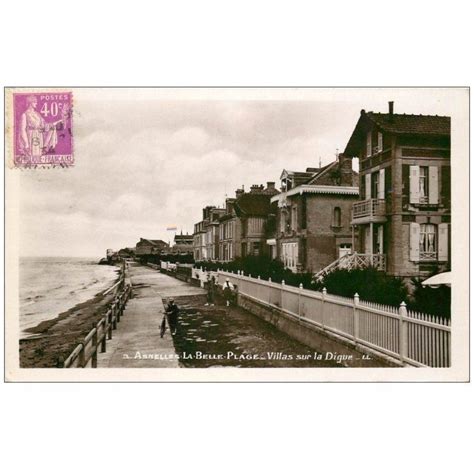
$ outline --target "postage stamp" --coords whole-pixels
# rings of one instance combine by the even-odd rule
[[[73,134],[72,111],[73,99],[72,92],[30,92],[26,93],[13,93],[14,145],[14,167],[19,168],[50,167],[69,167],[74,165],[73,144]]]

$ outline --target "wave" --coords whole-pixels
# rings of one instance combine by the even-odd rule
[[[117,277],[117,267],[101,266],[92,260],[50,259],[41,258],[23,261],[20,270],[20,326],[22,330],[35,325],[42,321],[48,320],[78,304],[84,302],[113,285]]]

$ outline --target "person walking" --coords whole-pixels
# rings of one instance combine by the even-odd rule
[[[207,301],[205,305],[206,306],[214,306],[215,285],[215,278],[209,274],[208,273],[207,280]]]
[[[167,305],[163,319],[161,325],[161,329],[160,334],[162,338],[166,330],[166,318],[172,335],[176,335],[178,322],[179,308],[175,303],[173,298],[170,298]]]
[[[232,292],[234,288],[233,284],[230,282],[229,278],[226,278],[226,280],[223,285],[223,289],[224,297],[226,301],[226,306],[230,306],[230,302],[232,298]]]

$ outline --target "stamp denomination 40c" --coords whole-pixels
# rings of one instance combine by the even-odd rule
[[[73,101],[72,92],[30,92],[26,93],[13,93],[14,129],[14,165],[18,168],[53,167],[68,167],[74,165],[72,109]]]

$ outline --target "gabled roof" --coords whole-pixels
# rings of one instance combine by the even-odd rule
[[[335,167],[338,163],[337,159],[336,161],[333,162],[319,169],[317,173],[314,173],[312,177],[305,181],[304,184],[317,184],[318,181],[324,174],[325,176],[326,172]]]
[[[450,136],[450,117],[444,116],[393,114],[389,114],[369,112],[365,114],[383,130],[397,134],[403,134],[407,133],[412,134],[443,135]]]
[[[304,185],[320,185],[325,186],[327,185],[327,179],[325,183],[323,180],[331,171],[337,171],[339,166],[339,162],[340,161],[336,160],[319,169],[317,173],[315,173],[312,177],[301,184]],[[351,186],[358,186],[359,174],[352,169],[352,181]],[[344,186],[341,183],[340,186]]]
[[[175,235],[174,239],[175,243],[177,241],[184,241],[191,240],[193,239],[193,235],[185,234],[179,234]]]
[[[444,116],[395,114],[367,112],[362,110],[358,121],[344,152],[347,156],[356,156],[361,147],[364,146],[367,131],[374,125],[378,127],[383,131],[399,135],[408,135],[443,136],[450,137],[451,124],[450,117]]]
[[[291,178],[299,181],[308,179],[312,177],[315,173],[306,171],[306,172],[293,171],[284,169],[281,175],[280,176],[280,180],[286,178],[290,177]]]
[[[260,194],[245,193],[238,198],[234,204],[234,208],[238,217],[243,215],[248,216],[267,216],[270,211],[270,195]]]
[[[150,244],[148,245],[156,246],[163,245],[168,246],[168,244],[162,240],[158,239],[150,239],[140,238],[140,240],[139,244],[146,243]]]

